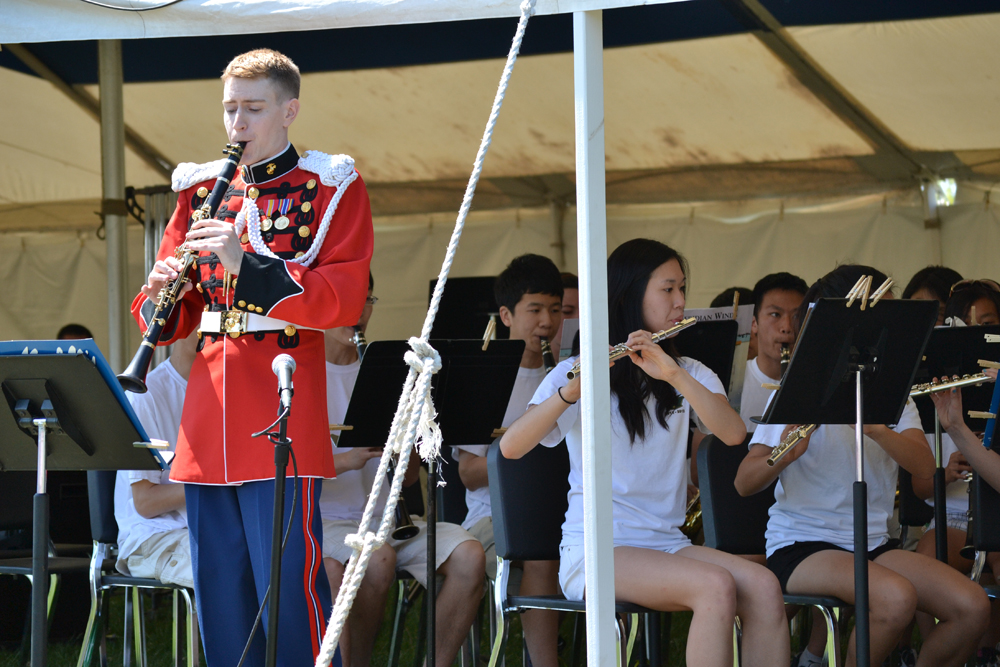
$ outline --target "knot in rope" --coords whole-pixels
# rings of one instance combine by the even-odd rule
[[[408,341],[412,351],[405,353],[404,359],[407,364],[416,371],[420,373],[429,372],[435,375],[442,367],[440,355],[425,339],[415,337],[411,337]]]
[[[359,533],[353,533],[346,536],[345,540],[345,544],[355,551],[361,552],[367,544],[371,543],[375,545],[375,548],[379,547],[378,534],[368,531],[363,536]]]

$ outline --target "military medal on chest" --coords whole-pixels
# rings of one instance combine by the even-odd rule
[[[281,230],[288,228],[290,221],[287,214],[291,207],[293,200],[291,199],[281,199],[279,206],[279,217],[275,220],[274,225],[276,229]]]

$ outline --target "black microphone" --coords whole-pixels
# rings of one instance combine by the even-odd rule
[[[280,354],[273,359],[272,366],[272,370],[278,378],[278,389],[282,410],[290,410],[291,400],[294,390],[292,379],[292,375],[296,369],[296,362],[289,354]]]

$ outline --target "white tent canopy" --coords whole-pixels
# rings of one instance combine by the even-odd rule
[[[462,0],[182,0],[171,4],[168,0],[102,0],[102,4],[120,8],[116,10],[81,1],[49,0],[5,0],[0,9],[0,43],[16,43],[103,39],[126,39],[261,33],[515,17],[520,15],[518,0],[492,0],[481,2]],[[558,14],[676,1],[680,0],[537,0],[535,15]],[[148,11],[122,11],[127,9]]]

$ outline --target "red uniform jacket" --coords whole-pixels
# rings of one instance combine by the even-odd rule
[[[373,233],[369,199],[360,176],[345,188],[317,257],[308,267],[287,261],[309,250],[337,188],[324,185],[322,175],[301,168],[295,149],[290,147],[281,156],[238,171],[215,218],[234,222],[243,205],[245,192],[253,186],[259,192],[256,203],[261,215],[261,236],[278,259],[256,254],[243,232],[244,257],[237,276],[232,276],[227,291],[223,267],[214,254],[202,254],[192,278],[197,287],[182,298],[164,329],[160,343],[167,344],[184,337],[200,326],[203,311],[242,310],[316,329],[355,325],[360,318],[367,292]],[[272,359],[283,352],[295,358],[294,398],[287,426],[300,476],[332,478],[335,474],[327,418],[324,341],[322,331],[290,329],[238,335],[204,334],[190,375],[171,478],[182,483],[229,484],[274,478],[274,446],[266,437],[250,438],[277,418],[277,379],[271,369]],[[216,178],[208,164],[199,171],[186,164],[190,176],[174,180],[180,197],[159,249],[158,260],[170,255],[182,244],[194,211],[203,203]],[[140,293],[133,303],[132,312],[144,332],[155,306]],[[318,156],[333,162],[345,158],[311,154],[309,165],[316,165]],[[270,223],[263,222],[271,204]],[[347,173],[353,173],[353,162],[347,162]]]

